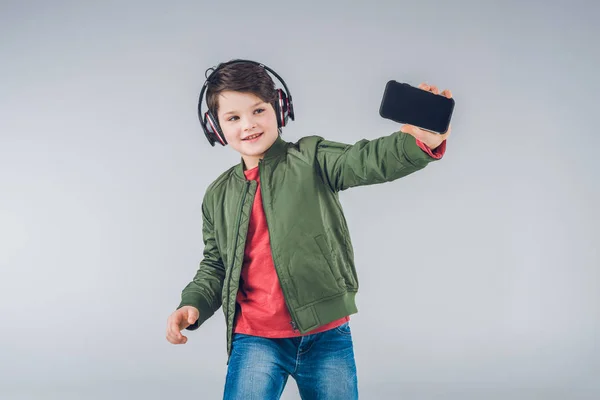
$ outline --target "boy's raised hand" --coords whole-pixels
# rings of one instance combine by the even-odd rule
[[[166,337],[169,342],[173,344],[185,344],[187,341],[187,337],[181,334],[181,331],[194,323],[199,317],[199,311],[195,307],[189,306],[184,306],[172,313],[168,318],[167,325]]]
[[[401,127],[400,131],[411,135],[425,144],[432,150],[438,147],[443,141],[447,139],[451,132],[451,126],[449,126],[447,132],[443,134],[436,133],[421,129],[413,125],[406,124]],[[423,90],[431,92],[437,95],[440,95],[439,89],[433,85],[429,85],[425,83],[421,83],[418,87]],[[448,98],[452,97],[451,91],[447,89],[440,94]]]

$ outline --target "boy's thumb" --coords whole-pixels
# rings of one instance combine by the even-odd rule
[[[197,317],[196,312],[189,312],[188,315],[188,323],[192,324],[197,320],[198,316]]]
[[[404,124],[400,129],[401,132],[412,135],[414,134],[414,128],[412,125]]]

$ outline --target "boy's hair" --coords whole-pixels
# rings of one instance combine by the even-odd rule
[[[210,76],[206,91],[206,100],[208,108],[213,115],[217,118],[219,105],[218,98],[223,91],[234,91],[254,94],[263,101],[274,105],[277,98],[277,94],[274,81],[263,67],[252,63],[242,62],[230,64],[224,63],[220,64]]]

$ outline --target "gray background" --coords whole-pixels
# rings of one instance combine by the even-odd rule
[[[600,182],[598,171],[599,6],[591,2],[444,1],[398,2],[276,2],[36,1],[3,1],[0,10],[0,393],[2,399],[220,399],[226,370],[224,319],[220,310],[182,346],[173,346],[165,340],[166,319],[178,303],[181,289],[193,277],[202,253],[200,204],[206,185],[240,158],[231,148],[209,147],[196,118],[197,97],[207,68],[235,57],[259,60],[282,74],[292,92],[297,118],[283,133],[290,142],[312,133],[348,143],[389,134],[401,126],[377,115],[384,84],[391,78],[416,85],[424,81],[452,90],[457,103],[446,158],[422,171],[393,183],[353,189],[341,194],[351,231],[361,283],[358,314],[352,317],[361,399],[590,399],[600,397],[600,258],[598,253]],[[290,381],[283,398],[299,399],[294,381]]]

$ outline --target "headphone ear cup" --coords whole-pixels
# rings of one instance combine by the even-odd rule
[[[293,104],[291,96],[289,97],[286,96],[286,105],[288,117],[292,120],[295,120],[295,115],[294,113]]]
[[[214,142],[218,141],[221,145],[226,146],[227,142],[224,136],[218,123],[218,119],[214,117],[210,111],[206,111],[204,124],[205,128],[205,132],[208,132],[207,137],[214,147]]]
[[[201,119],[201,124],[205,135],[207,139],[211,146],[215,147],[215,137],[216,135],[211,125],[208,121],[209,115],[208,117],[208,113],[205,113],[203,119]]]
[[[275,102],[275,109],[277,117],[278,127],[280,128],[286,126],[288,120],[289,112],[289,105],[286,93],[281,89],[277,89],[277,96]]]

